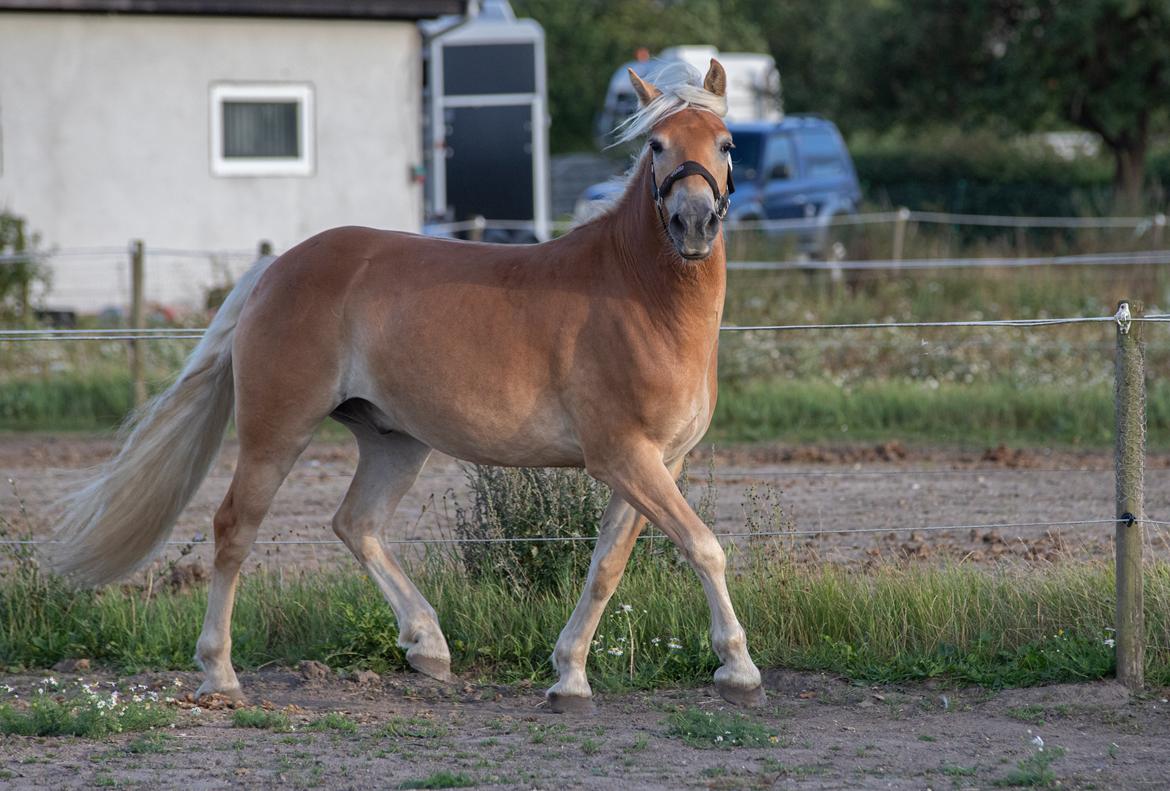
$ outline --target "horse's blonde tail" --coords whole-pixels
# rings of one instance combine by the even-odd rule
[[[98,468],[65,503],[66,509],[48,557],[50,567],[79,585],[96,586],[114,581],[142,566],[168,538],[178,517],[204,479],[217,456],[234,406],[232,339],[246,299],[273,259],[267,256],[256,263],[234,286],[173,385],[132,415],[123,428],[124,444],[117,456]]]

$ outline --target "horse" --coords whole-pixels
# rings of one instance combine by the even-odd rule
[[[713,59],[705,76],[655,84],[629,73],[641,106],[621,130],[623,140],[647,137],[622,196],[610,211],[554,240],[527,246],[496,245],[356,227],[326,230],[273,259],[262,259],[240,278],[171,386],[130,420],[122,448],[68,502],[50,565],[77,584],[103,585],[134,571],[156,553],[212,465],[234,411],[239,451],[234,477],[213,519],[214,557],[206,612],[194,659],[205,675],[197,694],[245,699],[231,661],[231,617],[239,574],[277,490],[323,420],[331,417],[352,431],[360,451],[356,472],[331,525],[336,534],[369,573],[395,613],[406,661],[417,671],[443,681],[453,680],[449,649],[434,610],[377,537],[434,449],[468,462],[504,466],[580,467],[612,489],[582,593],[550,656],[557,680],[545,695],[553,712],[578,711],[594,707],[585,669],[591,640],[647,519],[668,535],[698,575],[710,606],[712,646],[721,663],[713,678],[719,694],[736,705],[755,706],[766,697],[728,594],[723,547],[675,486],[684,458],[707,431],[717,398],[717,351],[727,279],[722,223],[733,186],[723,67]]]

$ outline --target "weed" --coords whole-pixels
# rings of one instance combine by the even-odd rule
[[[940,770],[943,775],[955,777],[974,776],[977,774],[977,767],[973,766],[969,767],[965,767],[960,765],[943,765]]]
[[[415,716],[409,718],[395,717],[388,721],[378,732],[382,737],[397,738],[405,737],[420,739],[433,739],[440,738],[446,735],[448,731],[447,727],[424,718]]]
[[[693,707],[669,716],[667,722],[667,734],[681,739],[690,746],[706,748],[751,747],[765,746],[776,743],[779,739],[763,725],[742,715],[723,712],[707,712]]]
[[[1033,704],[1022,706],[1009,708],[1007,711],[1008,716],[1027,723],[1037,725],[1044,725],[1045,710],[1043,706]]]
[[[476,785],[477,781],[465,773],[454,773],[447,771],[440,771],[421,779],[409,780],[399,785],[398,789],[441,789],[470,787]]]
[[[582,751],[585,755],[592,756],[600,752],[602,744],[602,742],[596,739],[591,737],[584,739],[581,743],[581,747]]]
[[[174,740],[168,735],[161,733],[149,733],[130,742],[125,748],[126,752],[136,754],[146,754],[165,753],[168,747]]]
[[[279,732],[286,732],[292,729],[291,723],[287,714],[279,711],[272,711],[256,708],[241,708],[232,712],[232,727],[263,729]]]
[[[1039,750],[1018,762],[1016,768],[1005,777],[995,781],[995,785],[1001,787],[1020,787],[1045,788],[1053,786],[1056,781],[1056,776],[1051,767],[1052,763],[1064,755],[1064,750],[1058,747],[1054,747],[1046,750]]]
[[[322,731],[326,731],[330,730],[348,733],[353,733],[357,731],[357,723],[353,720],[343,714],[336,712],[331,712],[315,720],[306,726],[306,730]]]
[[[32,736],[53,736],[70,735],[88,738],[98,738],[117,733],[144,731],[168,725],[173,721],[172,713],[154,699],[136,694],[124,695],[117,690],[99,691],[95,686],[78,682],[75,689],[61,691],[55,679],[49,678],[25,701],[0,705],[0,734]]]

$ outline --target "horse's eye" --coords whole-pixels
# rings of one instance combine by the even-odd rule
[[[735,148],[734,144],[730,142],[724,142],[720,147],[721,152],[725,154],[729,153],[733,149]]]
[[[660,141],[653,139],[649,141],[649,147],[653,153],[657,154],[662,152],[663,147]]]

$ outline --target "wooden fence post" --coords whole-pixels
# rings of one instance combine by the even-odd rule
[[[1115,627],[1116,679],[1132,690],[1142,688],[1144,680],[1143,542],[1144,505],[1143,500],[1146,417],[1145,363],[1142,342],[1142,323],[1130,320],[1141,315],[1142,309],[1139,303],[1121,302],[1118,311],[1115,406],[1116,418],[1115,453],[1116,503],[1115,547],[1116,567],[1116,608]]]
[[[907,225],[911,217],[911,213],[909,209],[905,207],[900,207],[896,212],[893,242],[892,261],[899,261],[903,260],[906,231]]]
[[[130,330],[137,330],[142,328],[144,321],[144,244],[142,240],[132,240],[130,247],[131,281]],[[143,341],[131,339],[129,343],[131,377],[133,385],[133,404],[136,409],[146,401],[146,389],[143,368]]]

